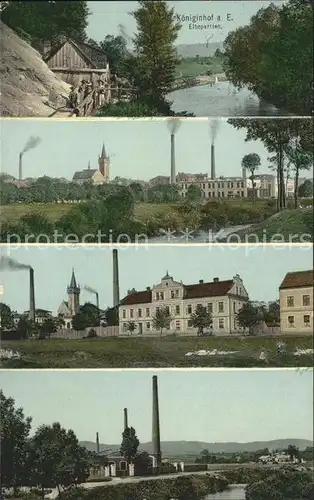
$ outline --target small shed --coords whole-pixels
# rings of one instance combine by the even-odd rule
[[[61,43],[54,47],[49,53],[45,55],[44,59],[49,68],[65,82],[72,85],[77,85],[83,80],[87,80],[95,82],[101,78],[104,81],[109,81],[110,75],[108,59],[106,54],[100,49],[86,43],[74,41],[71,39],[66,39]]]

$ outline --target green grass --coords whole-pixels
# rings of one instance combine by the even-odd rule
[[[48,218],[50,222],[55,222],[64,215],[69,212],[69,210],[77,205],[72,204],[59,204],[55,203],[39,204],[15,204],[5,205],[1,206],[0,213],[0,223],[11,222],[17,222],[22,216],[30,214],[37,214],[42,215]]]
[[[278,338],[270,337],[223,338],[206,338],[188,337],[179,339],[174,336],[162,338],[118,338],[74,340],[37,340],[15,341],[2,341],[2,348],[17,350],[23,355],[23,360],[3,362],[3,367],[14,368],[136,368],[196,367],[201,366],[216,367],[220,366],[231,367],[308,366],[312,366],[312,357],[308,356],[304,359],[291,355],[296,348],[312,348],[312,337],[289,337],[284,340],[287,346],[287,354],[279,359],[276,355],[276,343]],[[222,350],[239,350],[242,354],[224,358],[219,356],[199,357],[194,361],[184,355],[188,352],[204,349],[210,350],[215,348]],[[268,363],[261,362],[258,357],[262,348],[268,352]]]
[[[212,64],[202,64],[195,59],[194,61],[190,61],[182,60],[176,67],[176,78],[183,77],[196,77],[202,75],[206,75],[208,70],[209,70],[214,74],[222,73],[223,71],[221,60],[217,58],[212,58]]]
[[[256,235],[259,242],[281,243],[282,241],[294,243],[305,243],[313,240],[313,208],[306,208],[308,209],[287,210],[273,215],[262,222],[253,226],[247,230],[241,231],[238,233],[242,241],[255,242],[254,237],[248,237],[248,235]],[[308,235],[303,237],[303,240],[301,235]]]

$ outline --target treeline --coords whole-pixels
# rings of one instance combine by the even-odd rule
[[[226,65],[225,69],[228,79],[238,88],[245,86],[257,94],[259,98],[271,103],[279,108],[284,109],[301,116],[311,116],[313,111],[313,2],[301,0],[290,0],[282,6],[271,2],[268,7],[263,7],[253,16],[249,25],[241,27],[229,33],[224,42],[224,50],[226,57]]]

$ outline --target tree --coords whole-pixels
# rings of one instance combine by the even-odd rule
[[[135,475],[142,475],[146,474],[149,469],[153,467],[153,461],[151,457],[146,451],[139,453],[138,452],[133,461],[133,462],[135,466]]]
[[[211,326],[213,322],[211,313],[207,310],[207,308],[200,304],[198,304],[196,308],[196,310],[190,317],[192,324],[193,328],[197,328],[198,334],[198,336],[203,336],[204,334],[204,329],[211,327]]]
[[[96,327],[100,325],[100,313],[99,309],[96,305],[89,302],[86,302],[85,304],[80,307],[80,313],[84,315],[86,319],[86,327]]]
[[[259,98],[271,103],[282,109],[286,109],[297,115],[307,116],[311,115],[313,108],[312,92],[313,78],[312,66],[313,44],[312,30],[313,26],[313,13],[311,3],[298,0],[291,0],[283,5],[277,5],[273,3],[266,8],[261,8],[252,18],[250,24],[229,33],[224,42],[224,48],[226,56],[225,69],[228,80],[239,88],[246,86],[257,94]]]
[[[299,186],[298,191],[298,196],[301,198],[308,198],[313,197],[313,181],[309,179],[307,179]]]
[[[279,300],[278,300],[271,302],[268,304],[268,308],[265,312],[265,316],[264,317],[266,324],[271,325],[276,325],[280,324],[280,304]]]
[[[32,44],[37,47],[44,42],[48,41],[54,43],[58,43],[60,37],[64,36],[79,41],[84,41],[86,38],[85,30],[87,26],[87,20],[89,13],[88,2],[80,0],[76,1],[66,1],[62,2],[46,1],[35,2],[15,1],[10,0],[2,15],[2,21],[19,34],[27,33],[30,36]]]
[[[295,174],[294,195],[295,208],[298,208],[298,198],[299,180],[300,170],[309,170],[313,165],[313,153],[304,150],[301,145],[299,138],[295,138],[286,145],[284,149],[286,155],[289,162],[292,166],[294,170]]]
[[[40,326],[40,335],[44,338],[48,337],[53,333],[55,333],[63,324],[64,326],[64,320],[61,318],[59,318],[47,317],[44,321]]]
[[[109,308],[105,311],[107,324],[109,326],[115,326],[119,325],[119,311],[118,306],[114,306],[116,307]]]
[[[3,330],[9,330],[13,329],[14,325],[13,315],[11,310],[9,306],[3,303],[0,303],[0,329]]]
[[[250,154],[245,155],[242,160],[242,167],[249,171],[251,175],[250,174],[250,179],[252,183],[253,197],[254,200],[255,198],[255,189],[256,185],[255,180],[255,173],[256,171],[259,167],[261,163],[260,157],[258,154],[254,153],[250,153]]]
[[[190,184],[187,190],[186,196],[185,198],[189,201],[198,201],[200,200],[202,196],[202,192],[201,188],[197,185],[193,184]]]
[[[250,301],[243,305],[236,315],[236,319],[240,327],[244,329],[248,329],[250,334],[254,334],[254,327],[260,322],[261,318],[259,309],[255,306]]]
[[[86,315],[81,312],[79,312],[73,316],[72,321],[72,326],[75,331],[82,331],[86,329],[88,325],[87,324],[87,320]]]
[[[34,436],[31,440],[30,462],[32,469],[32,478],[33,484],[40,485],[44,499],[44,489],[47,488],[64,487],[85,482],[89,474],[89,459],[87,451],[79,445],[78,439],[72,430],[66,430],[58,423],[54,423],[50,426],[44,425],[38,428]]]
[[[292,461],[295,459],[299,459],[300,457],[300,452],[298,447],[293,445],[288,445],[286,452],[289,456],[291,461]]]
[[[132,427],[127,427],[124,431],[122,435],[122,441],[120,449],[120,453],[124,456],[128,463],[132,463],[134,459],[136,456],[139,444],[139,441],[136,435],[136,430]]]
[[[141,75],[141,79],[137,82],[140,99],[144,101],[152,104],[161,109],[165,107],[165,97],[172,89],[175,77],[175,70],[177,58],[175,44],[181,26],[175,19],[174,9],[169,7],[166,1],[162,0],[148,2],[140,0],[138,9],[132,13],[137,25],[137,32],[134,41],[135,54],[137,58],[139,74]]]
[[[99,43],[99,48],[105,52],[108,59],[111,72],[119,74],[121,68],[126,57],[128,56],[127,45],[126,41],[123,36],[119,35],[120,36],[107,35],[103,41]]]
[[[27,442],[31,427],[31,417],[25,417],[22,408],[16,408],[14,399],[5,397],[4,393],[0,390],[0,424],[1,476],[1,485],[8,488],[12,487],[16,488],[18,486],[25,485],[28,475],[26,468],[27,454]]]
[[[155,314],[152,318],[152,324],[154,329],[158,331],[159,329],[160,331],[160,338],[162,338],[162,334],[164,329],[168,329],[170,328],[171,320],[172,320],[169,309],[165,307],[163,308],[157,309]]]
[[[21,317],[18,322],[16,329],[16,330],[19,334],[20,338],[24,338],[24,339],[28,338],[36,331],[36,327],[35,326],[29,319],[25,317]]]
[[[246,500],[267,500],[271,499],[282,500],[297,500],[295,499],[309,500],[313,498],[314,489],[313,480],[311,472],[299,472],[290,467],[285,467],[284,469],[280,469],[270,474],[264,479],[257,480],[250,482],[246,488]]]
[[[136,325],[134,321],[130,321],[126,324],[126,328],[128,332],[129,331],[131,335],[132,335],[132,334],[135,330],[136,329]]]

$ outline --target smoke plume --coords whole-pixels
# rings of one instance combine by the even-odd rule
[[[171,135],[175,135],[181,125],[181,120],[177,118],[169,118],[167,121],[168,128],[170,132]]]
[[[98,292],[92,288],[88,286],[85,286],[83,287],[85,291],[96,294],[98,294]]]
[[[29,269],[32,267],[29,265],[23,264],[9,257],[1,256],[0,259],[0,270],[3,271],[17,271],[22,270]]]
[[[40,144],[41,140],[39,137],[37,137],[31,136],[27,141],[21,153],[22,154],[23,154],[30,150],[35,148]]]
[[[210,135],[212,144],[214,144],[218,133],[219,127],[219,121],[216,119],[211,119],[210,122],[209,127],[210,125]]]

